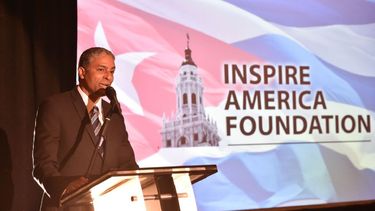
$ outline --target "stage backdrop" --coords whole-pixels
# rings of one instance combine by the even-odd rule
[[[199,210],[232,210],[375,199],[375,114],[375,3],[369,0],[336,0],[328,1],[318,0],[294,1],[263,0],[243,1],[238,0],[216,1],[191,0],[187,1],[167,0],[154,1],[140,0],[78,0],[78,55],[85,49],[92,46],[101,46],[112,50],[116,56],[116,78],[113,85],[117,91],[130,137],[138,162],[142,167],[184,165],[214,164],[218,165],[218,173],[194,185]]]

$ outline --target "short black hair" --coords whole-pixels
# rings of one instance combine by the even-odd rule
[[[78,65],[80,67],[87,68],[87,67],[90,63],[90,59],[94,56],[96,56],[102,53],[107,53],[105,54],[112,56],[114,60],[115,58],[114,54],[110,51],[104,48],[100,47],[91,47],[86,50],[81,54]]]

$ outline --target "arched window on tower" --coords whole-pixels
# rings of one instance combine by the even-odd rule
[[[182,138],[181,136],[177,142],[177,145],[178,147],[183,146],[187,144],[187,138],[184,136],[182,136]]]
[[[204,143],[207,142],[207,135],[204,131],[202,138],[202,141],[200,142]]]
[[[192,95],[192,104],[196,104],[196,96],[194,92]]]
[[[188,102],[187,95],[185,92],[183,95],[183,104],[187,104],[188,103],[187,100]]]

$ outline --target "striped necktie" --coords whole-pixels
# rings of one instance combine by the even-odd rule
[[[95,136],[96,136],[98,141],[102,138],[98,136],[102,125],[101,126],[101,122],[99,120],[99,110],[97,106],[94,106],[90,112],[90,115],[91,123],[93,127]],[[103,156],[104,150],[103,151],[103,146],[99,146],[100,148],[98,149],[101,155],[102,156]],[[98,144],[97,142],[96,144]]]
[[[95,135],[96,136],[98,136],[99,130],[100,132],[101,124],[99,120],[99,110],[97,106],[94,106],[91,111],[90,113],[91,123],[93,127]]]

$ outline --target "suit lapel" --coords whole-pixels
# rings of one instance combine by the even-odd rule
[[[97,142],[96,141],[97,138],[94,133],[94,130],[91,124],[90,119],[88,115],[87,109],[76,87],[72,92],[73,103],[76,111],[82,122],[83,122],[85,118],[87,119],[85,127],[85,130],[89,135],[91,139],[91,142],[94,146],[95,147]]]
[[[109,103],[105,102],[107,101],[102,100],[103,117],[105,117],[103,118],[107,117],[107,116],[109,112],[111,107],[110,107]]]
[[[102,110],[103,114],[104,122],[106,122],[105,124],[109,124],[110,122],[109,120],[107,123],[105,119],[107,116],[110,110],[110,106],[109,105],[106,101],[102,100]],[[106,139],[108,139],[107,136],[108,138],[107,134],[103,134],[105,135],[105,139],[103,145],[104,143],[104,158],[109,155],[106,152],[108,147],[105,146],[108,144]],[[105,126],[108,127],[108,126],[109,125]]]

